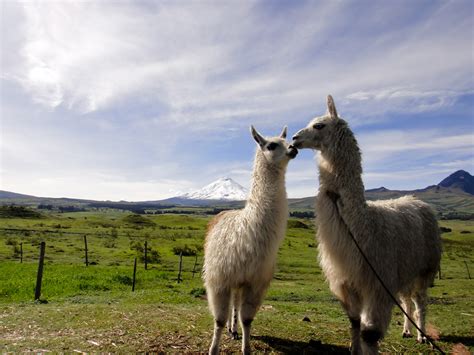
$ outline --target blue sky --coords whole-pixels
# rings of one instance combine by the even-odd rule
[[[291,135],[325,110],[325,96],[330,93],[334,96],[339,114],[347,120],[355,132],[363,152],[364,181],[367,188],[414,189],[434,184],[459,168],[474,173],[474,10],[472,1],[184,1],[77,1],[1,2],[1,96],[0,189],[41,196],[123,200],[153,200],[174,196],[179,192],[198,188],[222,176],[228,176],[245,186],[249,186],[255,145],[248,128],[252,123],[265,135],[275,135],[287,124]],[[317,192],[317,172],[314,152],[303,151],[288,167],[287,188],[290,197],[312,196]]]

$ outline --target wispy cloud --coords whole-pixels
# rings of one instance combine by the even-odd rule
[[[414,26],[385,28],[384,35],[368,31],[370,24],[379,27],[379,18],[386,15],[388,11],[405,13],[399,4],[364,9],[373,12],[365,25],[351,23],[351,30],[344,41],[333,35],[349,29],[348,19],[353,17],[354,6],[335,2],[311,3],[293,8],[289,16],[299,25],[289,31],[287,17],[277,13],[273,19],[266,17],[260,4],[244,3],[211,4],[195,3],[169,3],[143,8],[140,4],[120,3],[115,4],[82,2],[74,3],[23,3],[25,18],[25,38],[21,52],[21,66],[15,66],[14,74],[30,92],[35,101],[53,108],[60,105],[83,112],[105,109],[119,100],[130,95],[156,101],[164,110],[164,117],[179,121],[221,122],[222,120],[267,115],[313,105],[329,91],[353,100],[368,99],[389,100],[388,109],[393,109],[395,100],[399,109],[406,100],[418,100],[415,110],[435,109],[441,105],[452,104],[456,96],[473,86],[467,75],[471,68],[472,53],[466,43],[470,38],[469,15],[457,20],[455,25],[439,30],[438,21],[446,21],[446,12],[457,4],[443,5],[444,11],[430,9],[433,17]],[[455,82],[458,90],[450,90]],[[338,52],[348,55],[333,55]]]
[[[362,91],[357,92],[347,95],[346,98],[349,102],[348,105],[357,106],[363,105],[366,107],[369,101],[372,110],[372,114],[387,111],[395,111],[407,113],[419,113],[429,111],[434,111],[454,105],[459,97],[464,95],[473,94],[474,90],[467,90],[459,92],[449,90],[419,91],[404,87],[398,88],[389,88],[380,90]]]

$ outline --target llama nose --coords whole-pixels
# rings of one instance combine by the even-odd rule
[[[293,141],[297,140],[300,136],[300,132],[297,132],[292,138]]]

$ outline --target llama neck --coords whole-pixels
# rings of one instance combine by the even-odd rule
[[[352,132],[344,121],[340,120],[339,134],[335,144],[329,147],[325,147],[321,151],[319,162],[320,176],[320,192],[332,191],[340,195],[344,204],[349,212],[351,210],[355,211],[365,207],[366,203],[364,192],[364,186],[361,174],[362,174],[361,155],[357,142]]]
[[[260,149],[258,149],[255,157],[253,174],[251,190],[245,208],[257,214],[256,218],[266,218],[271,214],[275,215],[274,217],[280,218],[283,213],[286,217],[287,211],[287,207],[285,183],[285,176],[286,166],[276,166],[267,161]]]

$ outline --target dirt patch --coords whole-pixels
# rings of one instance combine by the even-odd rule
[[[426,332],[429,337],[433,340],[437,341],[440,339],[440,335],[441,333],[439,329],[437,327],[430,323],[428,323],[426,327]]]
[[[461,343],[459,343],[454,345],[451,351],[451,354],[456,355],[470,355],[471,353],[467,347]]]

